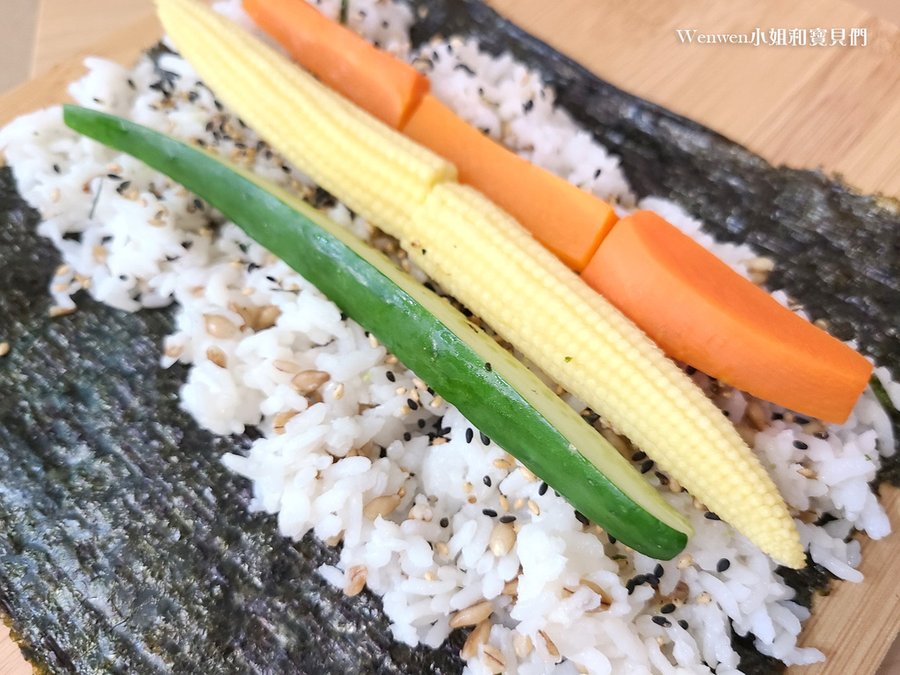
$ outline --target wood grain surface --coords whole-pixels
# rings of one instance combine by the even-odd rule
[[[802,1],[789,4],[771,0],[670,0],[665,3],[641,0],[624,3],[611,0],[491,0],[491,4],[522,26],[613,83],[699,121],[752,148],[772,162],[839,172],[864,191],[900,195],[900,29],[860,8],[838,0]],[[158,36],[160,29],[151,15],[151,0],[95,0],[73,3],[62,0],[46,0],[38,21],[38,46],[34,61],[40,67],[63,60],[39,77],[0,98],[0,125],[19,114],[64,99],[65,85],[83,71],[76,52],[92,53],[128,63]],[[841,584],[826,598],[817,598],[815,613],[804,631],[802,644],[820,648],[830,657],[825,665],[790,670],[798,675],[868,675],[877,671],[896,635],[900,621],[900,594],[893,579],[900,570],[900,534],[882,542],[863,542],[864,584]],[[679,44],[674,32],[677,27],[709,31],[747,31],[757,27],[868,27],[868,48],[793,48]],[[0,637],[0,675],[31,672],[12,640]],[[900,491],[888,487],[882,494],[895,530],[900,529]],[[881,675],[900,673],[900,649],[894,649],[882,666]],[[144,18],[123,28],[134,17]]]

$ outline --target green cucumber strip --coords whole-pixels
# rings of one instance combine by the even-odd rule
[[[393,353],[476,426],[567,499],[578,510],[628,546],[657,559],[670,559],[682,550],[692,530],[686,518],[669,505],[609,443],[523,365],[448,303],[396,267],[390,260],[304,202],[238,168],[231,167],[210,154],[127,120],[66,104],[63,119],[74,130],[143,161],[201,197],[317,287],[345,313],[377,337]]]

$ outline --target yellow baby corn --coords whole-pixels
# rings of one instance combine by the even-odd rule
[[[804,556],[794,524],[773,481],[727,419],[686,375],[651,342],[639,329],[529,235],[516,221],[474,189],[453,182],[437,185],[412,220],[415,235],[400,240],[412,259],[447,291],[488,322],[490,326],[561,385],[587,403],[619,431],[635,443],[709,508],[744,534],[777,561],[793,567],[804,566]],[[486,282],[485,274],[490,273],[495,282]]]
[[[193,0],[158,0],[161,17],[169,35],[215,93],[276,149],[329,191],[401,242],[417,264],[564,387],[589,404],[615,428],[625,434],[709,508],[730,523],[780,563],[802,568],[804,557],[797,530],[780,495],[765,470],[728,421],[703,393],[635,326],[540,245],[515,220],[477,192],[455,183],[455,168],[353,106],[281,56]]]
[[[382,227],[404,221],[415,206],[423,202],[434,183],[457,176],[455,166],[389,128],[337,94],[246,31],[202,4],[191,0],[160,0],[157,4],[160,18],[167,33],[183,56],[192,64],[212,91],[270,144],[326,190],[346,196],[341,200],[376,226]]]

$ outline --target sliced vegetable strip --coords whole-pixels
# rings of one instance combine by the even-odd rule
[[[409,137],[455,163],[460,182],[473,186],[518,220],[545,246],[571,268],[579,271],[585,267],[618,218],[609,204],[563,179],[513,153],[462,119],[432,95],[426,95],[402,130]]]
[[[288,50],[291,56],[330,87],[340,92],[350,100],[393,128],[401,128],[429,88],[429,80],[412,66],[363,40],[350,29],[330,20],[315,8],[303,0],[244,0],[243,7],[256,23]]]
[[[425,200],[411,203],[392,220],[389,211],[380,211],[379,227],[400,239],[424,270],[447,288],[568,390],[572,391],[655,458],[700,500],[734,525],[777,561],[797,568],[805,564],[798,533],[783,501],[759,461],[713,404],[640,330],[557,260],[507,214],[473,190],[448,182],[432,182]],[[294,143],[293,136],[308,134],[302,127],[293,132],[278,125],[297,105],[309,104],[302,114],[315,123],[353,129],[350,135],[363,145],[388,146],[397,135],[370,117],[376,128],[368,139],[358,127],[361,111],[327,97],[310,95],[301,101],[291,91],[291,79],[283,66],[268,65],[282,58],[257,40],[229,38],[234,29],[210,10],[189,0],[159,0],[163,22],[170,36],[206,80],[246,122],[265,135],[268,128],[281,131],[268,140],[290,160],[314,175],[321,157],[328,154],[327,145]],[[329,190],[364,213],[372,210],[370,185],[387,172],[403,180],[393,166],[355,161],[352,144],[334,148],[327,160],[342,167]],[[380,152],[385,159],[403,165],[410,140]],[[255,105],[272,91],[281,92],[281,110]],[[397,184],[394,191],[407,194],[412,188]],[[228,50],[214,47],[227,42]],[[304,81],[304,86],[325,86]]]
[[[683,548],[691,526],[644,481],[631,465],[572,409],[552,393],[538,378],[448,303],[396,268],[389,260],[322,215],[313,208],[201,152],[161,134],[119,118],[73,106],[65,106],[65,122],[75,130],[132,155],[174,179],[206,200],[320,289],[346,313],[372,333],[481,429],[567,498],[576,508],[627,544],[651,556],[669,559]]]
[[[805,414],[838,423],[844,423],[871,376],[873,366],[857,352],[773,300],[767,293],[739,275],[705,249],[652,212],[641,211],[620,220],[581,277],[650,334],[661,348],[668,354],[755,395]]]
[[[305,159],[298,166],[326,190],[335,193],[348,182],[356,182],[355,175],[361,171],[366,175],[365,184],[344,200],[348,207],[363,215],[375,225],[402,222],[425,197],[433,184],[456,176],[455,166],[386,127],[239,27],[202,4],[183,0],[163,0],[157,3],[161,20],[183,55],[201,74],[205,83],[230,107],[241,111],[241,117],[286,157]]]
[[[427,91],[427,79],[410,65],[375,47],[346,27],[328,19],[317,9],[303,0],[243,0],[244,8],[260,27],[286,48],[292,58],[330,87],[378,118],[456,165],[460,181],[481,191],[519,220],[536,238],[577,272],[584,268],[617,218],[611,205],[548,171],[516,155],[462,119]]]

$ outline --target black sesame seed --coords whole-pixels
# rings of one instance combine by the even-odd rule
[[[193,103],[197,100],[199,96],[198,92],[194,91],[190,91],[187,96],[189,102]]]
[[[721,410],[722,414],[727,418],[730,417],[730,411],[726,410]]]
[[[465,433],[465,437],[466,443],[470,443],[473,441],[474,437],[474,430],[471,428],[467,428]]]
[[[128,86],[132,89],[136,89],[136,86],[133,80],[134,79],[128,78],[127,81]]]
[[[417,425],[419,429],[424,429],[426,423],[424,419],[420,419],[417,421]]]
[[[678,625],[685,630],[688,630],[689,626],[689,624],[686,620],[682,619],[678,621]]]
[[[541,496],[545,495],[548,490],[549,485],[545,482],[542,482],[538,490],[538,494]]]
[[[654,461],[649,459],[642,463],[640,470],[642,474],[645,474],[651,470],[654,465]]]
[[[615,544],[617,543],[617,539],[613,536],[609,534],[607,534],[607,536],[609,543],[614,545]]]
[[[720,520],[719,516],[715,513],[710,511],[707,511],[704,515],[705,518],[709,520],[715,521],[719,521]]]
[[[645,577],[645,582],[655,588],[659,585],[660,581],[655,575],[651,574],[647,574]]]
[[[483,475],[483,482],[485,486],[490,487],[492,486],[492,481],[489,475],[485,475],[484,477]]]
[[[798,449],[803,450],[809,449],[808,448],[808,444],[802,441],[797,440],[793,442],[793,446]]]
[[[485,434],[482,432],[480,432],[480,439],[483,445],[487,446],[490,445],[491,441],[489,437]]]
[[[600,177],[601,173],[602,175],[602,170],[603,169],[599,168],[595,170],[594,174],[594,178],[595,180]]]
[[[820,432],[816,432],[813,434],[815,438],[822,440],[825,440],[829,438],[829,433],[826,431],[822,431]]]
[[[667,603],[661,607],[660,612],[663,614],[669,614],[675,612],[676,606],[672,603]]]
[[[507,514],[508,515],[501,516],[499,520],[500,520],[500,522],[504,524],[508,524],[512,523],[516,520],[516,516],[515,515]]]
[[[575,510],[574,513],[575,517],[582,525],[587,526],[591,523],[588,518],[578,510]]]
[[[495,510],[491,509],[483,509],[482,512],[484,515],[492,518],[497,516],[497,512]]]
[[[806,425],[810,423],[810,420],[804,417],[798,416],[795,419],[796,424],[801,425]]]
[[[449,526],[449,522],[448,518],[445,517],[440,519],[439,523],[442,528],[445,528]]]
[[[55,163],[52,166],[53,171],[58,174],[62,173],[61,172],[61,169],[59,165]]]
[[[107,177],[112,180],[121,180],[121,176],[115,173],[109,173],[108,172]]]
[[[685,373],[689,376],[690,376],[694,375],[697,371],[696,367],[691,366],[687,366],[685,370]]]
[[[387,371],[386,374],[386,378],[391,382],[396,382],[396,377],[393,371]]]
[[[665,571],[662,565],[661,564],[657,564],[655,568],[653,573],[657,578],[661,578],[664,575]]]
[[[493,371],[492,370],[492,366],[490,362],[486,362],[485,365],[485,369],[489,372]]]
[[[627,593],[628,595],[632,595],[634,591],[635,587],[635,583],[633,579],[626,582],[626,587]]]
[[[532,100],[527,100],[523,105],[523,111],[526,113],[530,112],[533,109],[534,105],[534,101]]]
[[[657,615],[652,618],[653,622],[658,625],[664,627],[671,627],[671,622],[663,616]]]
[[[646,453],[642,451],[636,451],[631,457],[631,461],[637,462],[644,461],[647,457]]]
[[[202,200],[198,198],[193,199],[193,204],[196,209],[201,210],[204,208],[204,204]]]
[[[418,403],[409,397],[407,400],[407,404],[410,409],[410,410],[414,411],[418,409]]]
[[[730,561],[726,558],[721,558],[717,563],[716,568],[717,572],[721,573],[729,569],[731,565]]]
[[[593,424],[599,419],[599,415],[589,409],[585,409],[581,414],[584,418],[589,424]]]
[[[403,435],[403,436],[404,441],[408,441],[407,442],[411,440],[411,433],[407,432],[406,431]]]
[[[657,478],[662,486],[668,486],[670,481],[668,477],[664,474],[656,470],[655,474]]]
[[[784,416],[783,413],[777,412],[773,413],[772,412],[771,418],[772,416],[772,420],[778,421],[779,420],[783,420]]]
[[[126,181],[121,182],[117,187],[116,190],[117,193],[122,194],[130,187],[132,181]]]
[[[473,70],[467,65],[463,63],[459,63],[454,66],[454,70],[460,70],[466,72],[471,75],[476,75],[475,71]]]

